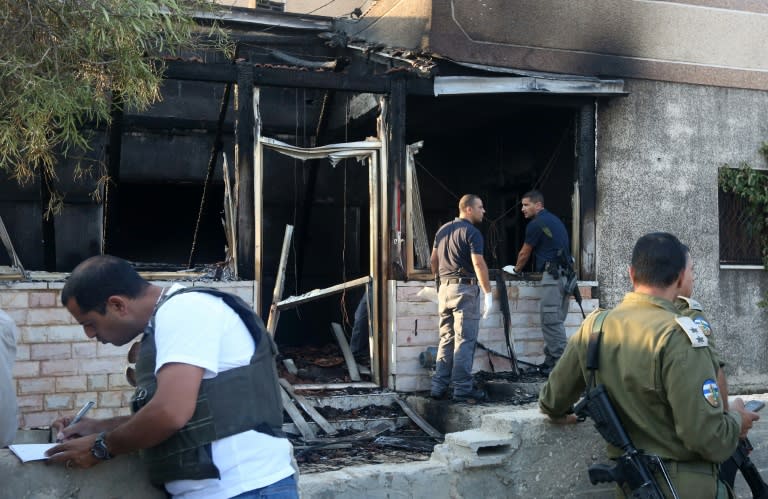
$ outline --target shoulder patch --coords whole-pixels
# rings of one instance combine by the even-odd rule
[[[708,346],[708,341],[699,326],[688,317],[680,316],[675,319],[677,323],[681,326],[683,330],[687,335],[691,343],[694,348],[704,347]]]
[[[720,401],[721,397],[718,385],[714,379],[707,379],[703,382],[702,389],[702,394],[707,403],[712,406],[716,408],[720,406]]]
[[[681,300],[687,304],[687,308],[691,310],[702,311],[703,311],[703,307],[702,306],[697,300],[687,297],[681,296],[677,296],[678,300]]]
[[[697,324],[705,336],[709,336],[712,334],[712,330],[711,325],[707,322],[705,318],[700,316],[696,316],[698,317],[693,318],[694,323]]]

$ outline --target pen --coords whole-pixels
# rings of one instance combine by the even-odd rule
[[[81,408],[75,416],[66,427],[69,427],[78,422],[82,419],[85,415],[95,404],[93,401],[89,401]],[[57,443],[63,442],[60,436],[64,434],[60,430],[55,441]],[[53,440],[53,434],[49,437]]]
[[[80,421],[85,415],[95,404],[93,401],[89,401],[84,405],[67,426],[68,427],[73,425]]]

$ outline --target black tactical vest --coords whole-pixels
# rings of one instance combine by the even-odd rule
[[[156,347],[154,338],[155,316],[159,308],[174,296],[189,292],[202,292],[219,297],[239,315],[254,339],[255,349],[250,364],[221,372],[214,378],[202,380],[194,414],[184,427],[166,440],[151,448],[142,451],[141,456],[148,470],[151,483],[158,485],[174,480],[220,478],[220,473],[212,461],[211,442],[249,430],[254,430],[274,436],[284,437],[282,430],[282,402],[274,358],[278,350],[258,315],[241,298],[214,288],[193,287],[182,289],[162,299],[158,304],[144,333],[136,366],[136,391],[132,400],[132,412],[136,412],[152,398],[157,388],[157,381],[154,374],[156,362]]]

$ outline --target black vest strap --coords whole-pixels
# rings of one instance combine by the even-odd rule
[[[590,371],[590,379],[586,389],[589,390],[589,388],[595,386],[595,373],[599,368],[599,349],[602,336],[602,327],[604,321],[608,313],[607,309],[598,313],[593,323],[588,346],[586,364],[587,369]]]

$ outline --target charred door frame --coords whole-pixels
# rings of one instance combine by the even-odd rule
[[[254,224],[253,229],[254,235],[253,270],[259,283],[263,272],[263,191],[264,147],[268,148],[282,154],[304,159],[328,158],[333,161],[345,158],[355,158],[368,161],[369,177],[369,209],[370,231],[369,277],[372,283],[371,318],[371,362],[373,381],[380,385],[384,379],[382,371],[383,362],[381,345],[385,344],[380,317],[384,316],[381,308],[384,304],[381,299],[386,289],[383,285],[386,275],[386,266],[381,266],[387,259],[384,249],[386,245],[381,236],[385,231],[387,220],[387,133],[386,119],[387,113],[387,99],[383,96],[380,102],[381,116],[378,121],[378,132],[379,140],[373,141],[338,144],[309,148],[293,146],[261,136],[259,114],[259,93],[257,89],[253,93],[254,136],[253,175]],[[260,284],[254,291],[254,309],[259,311],[262,304]]]

